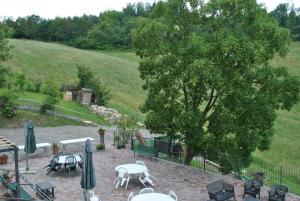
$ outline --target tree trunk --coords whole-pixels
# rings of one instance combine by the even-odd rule
[[[194,156],[193,147],[191,145],[187,145],[186,155],[185,158],[185,162],[184,160],[185,165],[190,165],[191,162]]]

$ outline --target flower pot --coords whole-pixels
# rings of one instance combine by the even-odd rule
[[[53,151],[53,155],[57,155],[59,151],[59,147],[53,147],[52,149]]]
[[[0,158],[0,164],[6,164],[8,159],[8,156],[6,155],[1,155]]]

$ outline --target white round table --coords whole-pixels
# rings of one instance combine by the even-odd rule
[[[147,193],[143,194],[140,194],[133,197],[131,201],[174,201],[174,199],[168,195],[160,193]]]
[[[116,172],[118,172],[118,169],[121,167],[127,169],[128,173],[128,174],[133,175],[142,174],[142,173],[147,171],[147,168],[145,166],[136,164],[123,164],[125,165],[120,165],[115,168]]]
[[[76,162],[81,162],[81,157],[77,155],[66,155],[62,156],[59,156],[59,160],[58,163],[61,164],[65,164],[66,158],[69,156],[74,156],[76,158]]]

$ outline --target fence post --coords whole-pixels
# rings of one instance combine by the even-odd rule
[[[282,165],[280,167],[280,184],[282,184],[282,176],[283,172]]]

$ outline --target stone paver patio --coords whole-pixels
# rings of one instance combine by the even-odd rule
[[[107,145],[106,151],[96,152],[94,154],[94,161],[96,172],[97,185],[94,189],[94,191],[102,201],[126,201],[130,192],[137,194],[143,187],[136,183],[131,183],[126,192],[123,188],[115,189],[112,184],[115,178],[115,173],[114,168],[118,165],[128,163],[135,163],[136,160],[144,160],[152,175],[159,179],[155,183],[155,187],[154,188],[156,192],[167,193],[172,190],[178,195],[178,200],[193,201],[204,201],[209,200],[205,185],[219,179],[224,179],[235,185],[237,201],[242,201],[242,196],[243,186],[242,182],[231,177],[208,172],[203,172],[202,170],[198,170],[178,164],[162,160],[155,161],[144,158],[134,157],[132,152],[126,149],[120,150],[111,145]],[[40,157],[42,156],[29,159],[30,166],[38,167],[38,173],[31,175],[25,175],[31,182],[35,183],[43,181],[49,181],[57,187],[55,191],[56,199],[58,201],[79,201],[83,200],[83,192],[80,186],[81,170],[77,175],[73,172],[67,177],[66,177],[63,166],[60,171],[46,175],[46,170],[42,168],[47,164],[51,157]],[[300,198],[293,195],[289,194],[286,201],[293,201],[300,200]],[[267,189],[263,189],[262,194],[262,200],[267,200]],[[13,166],[12,162],[11,162],[5,166],[1,166],[1,168],[12,168]],[[25,166],[25,160],[20,160],[20,166]]]
[[[94,162],[96,173],[97,186],[93,189],[96,195],[103,201],[126,201],[130,193],[138,194],[143,187],[136,183],[131,183],[126,192],[123,188],[115,189],[113,183],[115,176],[115,167],[121,164],[133,163],[137,160],[143,160],[146,164],[152,175],[159,179],[155,182],[154,191],[162,193],[167,193],[171,190],[176,192],[179,201],[205,201],[209,200],[206,188],[207,184],[220,179],[224,179],[233,184],[234,184],[237,201],[242,201],[243,187],[243,182],[232,177],[209,172],[205,172],[178,164],[162,160],[155,161],[144,158],[134,157],[133,152],[127,149],[118,150],[111,145],[113,128],[106,134],[106,151],[94,152]],[[81,170],[77,175],[72,172],[67,178],[63,167],[57,172],[46,175],[46,170],[42,168],[48,163],[52,156],[47,156],[41,151],[30,156],[29,163],[30,167],[38,167],[38,173],[30,175],[24,175],[33,183],[37,183],[43,181],[49,181],[56,186],[55,193],[56,197],[55,201],[83,201],[83,192],[80,186]],[[74,138],[92,136],[98,141],[97,131],[97,127],[64,127],[62,128],[38,128],[36,131],[37,139],[41,142],[45,140],[49,142],[57,141],[63,139],[70,139]],[[17,144],[21,143],[24,135],[22,129],[12,130],[0,129],[0,135],[1,135],[13,141],[15,140]],[[78,144],[70,147],[67,152],[80,153],[81,146]],[[286,201],[299,201],[300,197],[296,196],[292,194],[288,194]],[[11,157],[8,164],[0,166],[0,168],[4,168],[13,169],[13,164]],[[268,200],[267,186],[262,191],[262,200]],[[19,165],[21,167],[25,167],[25,160],[22,156]]]

